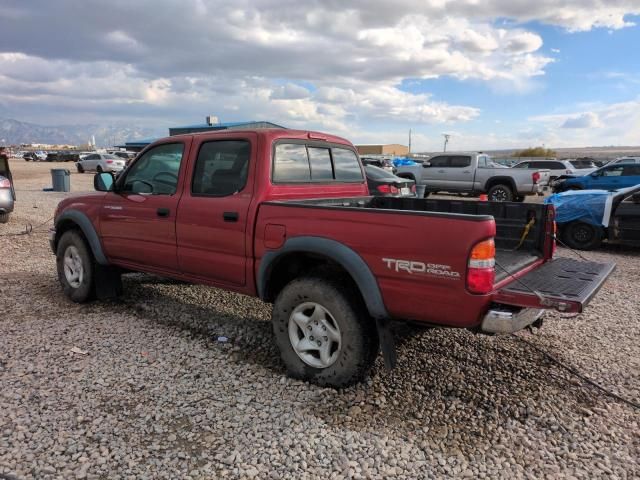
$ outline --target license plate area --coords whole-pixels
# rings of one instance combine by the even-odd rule
[[[569,258],[557,258],[513,281],[497,292],[493,300],[497,302],[525,307],[550,308],[565,312],[581,312],[598,291],[606,279],[615,270],[615,263],[601,263],[577,260]]]
[[[406,187],[402,187],[401,190],[401,194],[404,195],[409,195],[410,191],[410,189]]]

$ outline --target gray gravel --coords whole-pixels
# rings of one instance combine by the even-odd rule
[[[400,367],[394,372],[385,372],[380,358],[366,383],[341,391],[316,387],[286,378],[271,338],[270,307],[254,299],[206,287],[186,285],[146,275],[126,276],[123,300],[78,306],[66,300],[58,286],[45,232],[28,236],[0,238],[0,403],[0,474],[11,474],[21,479],[266,478],[543,478],[640,478],[640,412],[606,396],[567,373],[515,338],[479,336],[465,331],[397,328]],[[519,334],[623,397],[640,402],[639,251],[609,248],[588,257],[618,261],[619,269],[583,315],[571,319],[552,313],[538,334]],[[19,230],[22,223],[45,221],[62,195],[38,191],[48,184],[46,166],[13,162],[19,197],[16,214],[0,233]],[[72,183],[77,190],[89,189],[91,177],[73,174]]]

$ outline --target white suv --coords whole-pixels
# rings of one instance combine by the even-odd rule
[[[77,169],[79,173],[91,170],[94,170],[98,172],[120,172],[126,167],[126,160],[111,154],[103,154],[93,153],[88,155],[87,155],[76,163]]]
[[[510,168],[527,169],[537,170],[546,169],[550,170],[550,181],[551,181],[563,175],[569,175],[580,176],[588,174],[597,169],[595,168],[585,168],[581,169],[577,168],[568,160],[542,159],[538,160],[529,160],[521,161]]]

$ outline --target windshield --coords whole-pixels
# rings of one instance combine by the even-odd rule
[[[108,159],[117,160],[121,160],[121,158],[115,155],[109,154],[105,154],[104,153],[103,158]]]

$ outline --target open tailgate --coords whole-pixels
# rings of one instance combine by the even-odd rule
[[[498,303],[533,308],[551,308],[564,312],[582,312],[584,308],[596,294],[606,279],[615,269],[615,263],[601,263],[564,258],[558,258],[546,263],[541,266],[514,280],[494,294],[493,300]]]

